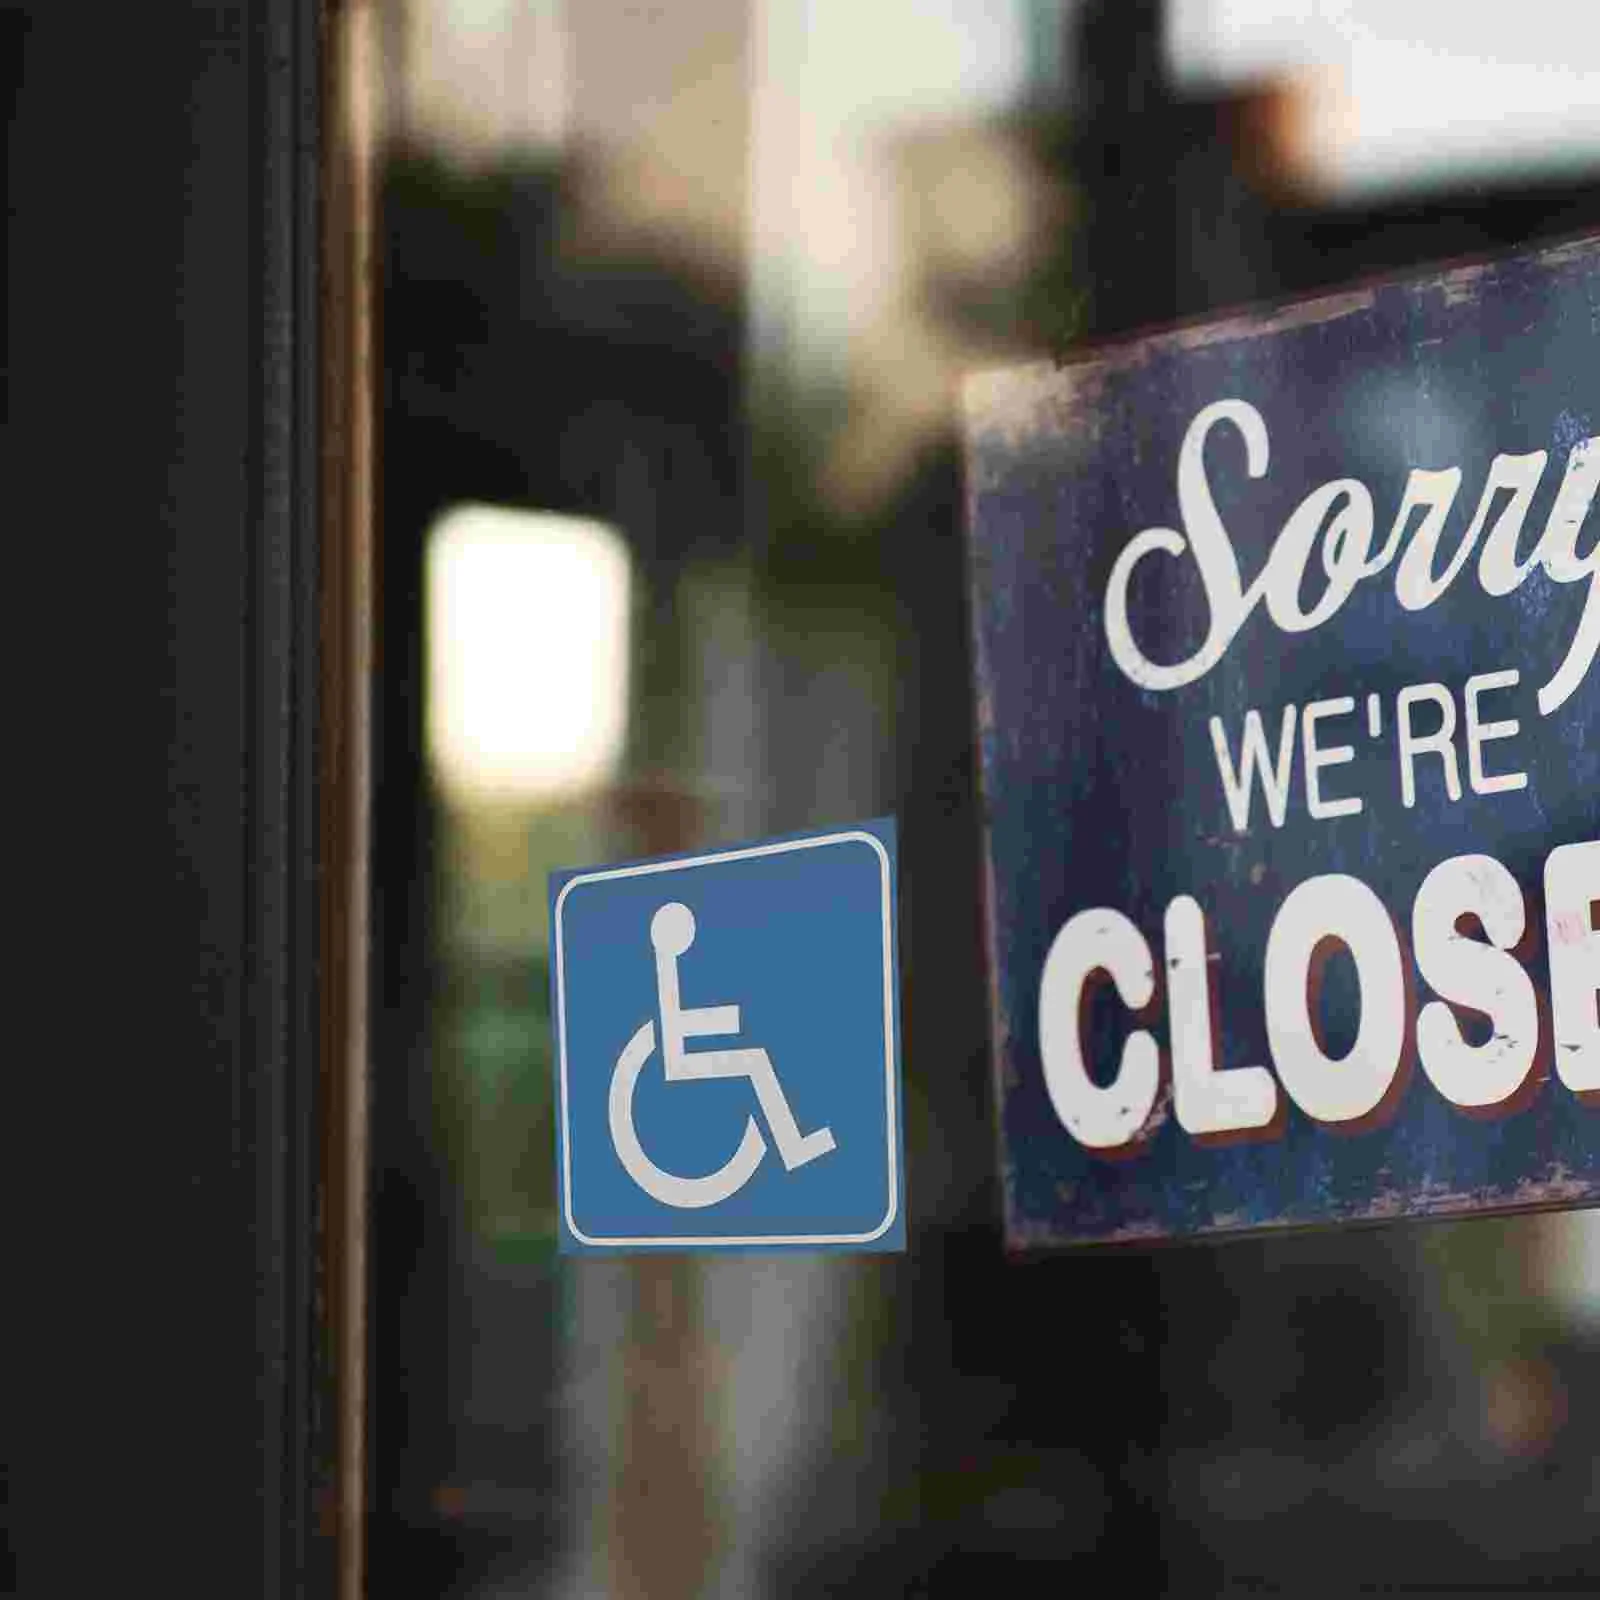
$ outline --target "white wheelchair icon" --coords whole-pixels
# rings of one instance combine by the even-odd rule
[[[690,1037],[738,1034],[741,1009],[736,1005],[687,1008],[681,1005],[677,962],[694,941],[697,926],[688,906],[674,901],[660,906],[652,917],[649,936],[654,947],[663,1070],[668,1083],[748,1076],[785,1168],[792,1171],[836,1149],[834,1137],[827,1126],[802,1136],[766,1050],[753,1048],[687,1053],[683,1042]],[[747,1184],[767,1152],[767,1144],[753,1114],[748,1117],[739,1147],[723,1166],[704,1176],[687,1178],[663,1170],[650,1160],[639,1141],[633,1120],[633,1099],[642,1070],[657,1046],[656,1023],[653,1019],[639,1026],[619,1055],[609,1090],[610,1135],[623,1167],[643,1191],[661,1204],[684,1209],[708,1207],[729,1198]]]

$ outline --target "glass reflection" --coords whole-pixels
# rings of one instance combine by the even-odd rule
[[[1588,1217],[1470,1224],[1152,1255],[1007,1262],[999,1252],[986,1028],[955,384],[964,370],[1535,229],[1577,198],[1438,219],[1316,212],[1281,174],[1280,127],[1258,98],[1186,99],[1162,79],[1160,6],[766,4],[713,0],[691,7],[411,0],[396,31],[399,93],[386,186],[383,656],[378,774],[374,1594],[522,1595],[962,1594],[998,1577],[1012,1594],[1055,1593],[1068,1577],[1146,1591],[1289,1581],[1310,1562],[1336,1580],[1454,1581],[1490,1557],[1523,1580],[1582,1570],[1594,1508],[1596,1233]],[[903,1260],[560,1261],[554,1250],[546,872],[890,812],[900,816],[910,1251]]]

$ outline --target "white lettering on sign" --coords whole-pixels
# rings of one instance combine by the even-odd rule
[[[1171,1028],[1175,1110],[1180,1126],[1193,1137],[1221,1135],[1263,1128],[1273,1123],[1279,1104],[1276,1083],[1269,1069],[1262,1066],[1244,1066],[1220,1071],[1215,1060],[1215,1013],[1211,993],[1211,974],[1203,908],[1191,896],[1178,896],[1168,905],[1164,920],[1168,991],[1171,996]]]
[[[1521,729],[1516,719],[1487,723],[1480,720],[1479,697],[1488,691],[1516,686],[1520,675],[1516,668],[1503,671],[1480,674],[1468,680],[1465,687],[1469,779],[1474,793],[1485,794],[1521,790],[1527,786],[1527,773],[1521,772],[1486,775],[1483,764],[1482,747],[1485,742],[1515,737]]]
[[[1040,1050],[1047,1090],[1058,1118],[1080,1142],[1090,1149],[1111,1150],[1133,1143],[1154,1108],[1160,1081],[1157,1043],[1147,1031],[1135,1030],[1125,1042],[1116,1079],[1103,1087],[1092,1082],[1082,1053],[1080,1012],[1091,975],[1108,974],[1124,1006],[1136,1011],[1154,999],[1155,978],[1151,951],[1142,934],[1126,916],[1114,910],[1091,910],[1073,917],[1059,930],[1046,956],[1041,983],[1039,1005]]]
[[[1460,744],[1464,748],[1468,790],[1478,796],[1520,791],[1529,783],[1525,771],[1488,771],[1485,745],[1514,738],[1522,731],[1518,719],[1486,720],[1485,696],[1517,687],[1521,675],[1516,668],[1473,675],[1463,687],[1460,713],[1450,687],[1436,682],[1404,686],[1396,695],[1392,718],[1385,719],[1382,700],[1375,692],[1367,695],[1365,733],[1370,742],[1383,738],[1385,726],[1393,726],[1396,780],[1402,806],[1415,808],[1420,792],[1459,803],[1464,795]],[[1349,694],[1307,703],[1303,710],[1291,703],[1279,712],[1275,746],[1260,709],[1247,709],[1237,745],[1221,715],[1211,716],[1208,726],[1226,810],[1236,833],[1250,832],[1256,788],[1261,790],[1267,819],[1274,828],[1284,827],[1295,790],[1296,727],[1305,811],[1314,821],[1361,813],[1365,804],[1360,794],[1331,794],[1322,771],[1354,761],[1356,746],[1332,741],[1335,720],[1354,716],[1357,701]]]
[[[1274,827],[1282,827],[1286,818],[1292,771],[1292,752],[1297,707],[1289,705],[1282,714],[1276,759],[1270,761],[1260,712],[1254,708],[1246,712],[1240,759],[1236,769],[1221,717],[1211,717],[1209,728],[1230,815],[1236,832],[1248,832],[1253,788],[1258,774],[1264,793],[1268,815]]]
[[[1398,1074],[1408,1024],[1404,962],[1395,930],[1384,904],[1367,884],[1350,875],[1328,874],[1301,881],[1285,899],[1269,931],[1264,967],[1265,1019],[1269,1046],[1279,1076],[1294,1102],[1315,1121],[1334,1124],[1355,1122],[1376,1111]],[[1316,1015],[1321,966],[1334,944],[1344,946],[1354,960],[1361,992],[1359,1034],[1345,1057],[1329,1057],[1320,1038]]]
[[[1547,1024],[1527,965],[1528,914],[1522,888],[1502,863],[1487,854],[1461,854],[1438,863],[1423,880],[1411,904],[1409,957],[1391,913],[1372,888],[1352,874],[1324,874],[1302,881],[1287,894],[1268,932],[1261,989],[1271,1065],[1222,1067],[1216,1058],[1219,1029],[1204,909],[1191,895],[1178,895],[1163,917],[1165,997],[1159,998],[1152,946],[1129,918],[1103,906],[1078,912],[1057,932],[1045,960],[1039,996],[1039,1035],[1046,1087],[1059,1120],[1082,1145],[1108,1155],[1138,1149],[1161,1095],[1161,1050],[1153,1027],[1165,1008],[1177,1122],[1190,1137],[1273,1137],[1280,1131],[1278,1084],[1306,1117],[1356,1134],[1398,1110],[1411,1044],[1429,1082],[1446,1101],[1470,1113],[1507,1115],[1520,1110],[1548,1076],[1552,1044],[1555,1073],[1565,1088],[1592,1104],[1600,1093],[1600,839],[1552,849],[1542,871],[1550,998]],[[1117,1073],[1107,1085],[1095,1083],[1083,1045],[1088,997],[1096,978],[1110,978],[1125,1008],[1142,1013],[1123,1045]],[[1353,962],[1360,990],[1356,1040],[1340,1057],[1330,1056],[1319,1020],[1320,973],[1331,953],[1342,948]],[[1436,997],[1413,1014],[1412,966]],[[1463,1013],[1484,1018],[1486,1037],[1474,1043],[1462,1027]]]
[[[1438,758],[1445,791],[1452,802],[1460,801],[1462,793],[1454,743],[1456,717],[1453,699],[1445,685],[1436,682],[1403,687],[1397,699],[1398,749],[1402,802],[1407,809],[1414,808],[1417,796],[1416,767],[1419,755],[1428,754]],[[1430,732],[1419,732],[1412,715],[1412,707],[1423,702],[1436,706],[1440,720]]]
[[[1406,612],[1426,609],[1455,581],[1481,542],[1477,578],[1484,593],[1501,598],[1516,590],[1537,564],[1558,584],[1588,582],[1586,605],[1559,667],[1537,693],[1538,712],[1547,716],[1567,700],[1583,680],[1600,649],[1600,541],[1580,558],[1577,538],[1600,484],[1600,435],[1583,440],[1571,450],[1554,504],[1536,543],[1521,562],[1515,554],[1523,523],[1547,462],[1546,451],[1494,457],[1473,516],[1455,553],[1438,569],[1438,548],[1463,475],[1459,466],[1435,471],[1413,468],[1383,546],[1374,552],[1374,511],[1370,492],[1358,478],[1333,479],[1312,490],[1286,520],[1260,573],[1246,589],[1229,534],[1215,505],[1204,463],[1205,440],[1217,423],[1229,422],[1244,441],[1246,473],[1254,480],[1266,476],[1269,454],[1267,427],[1260,413],[1244,400],[1229,397],[1204,407],[1191,422],[1179,449],[1177,493],[1183,532],[1158,526],[1136,533],[1116,559],[1105,593],[1105,627],[1110,654],[1123,673],[1141,688],[1165,692],[1195,681],[1214,668],[1258,604],[1286,634],[1312,630],[1336,614],[1358,583],[1381,572],[1395,559],[1415,512],[1422,516],[1395,570],[1395,597]],[[1128,612],[1129,589],[1135,569],[1151,552],[1193,559],[1209,605],[1208,634],[1186,660],[1165,664],[1151,661],[1134,638]],[[1308,611],[1299,603],[1303,581],[1318,543],[1326,588]]]
[[[1523,937],[1528,924],[1522,891],[1513,875],[1495,858],[1478,853],[1453,857],[1435,866],[1420,886],[1412,909],[1412,939],[1418,970],[1439,998],[1422,1007],[1416,1024],[1418,1053],[1424,1072],[1443,1096],[1462,1107],[1489,1108],[1504,1104],[1523,1085],[1535,1061],[1540,1031],[1537,996],[1531,978],[1511,951]],[[1452,1007],[1459,1007],[1487,1017],[1491,1034],[1480,1044],[1468,1042]],[[1468,917],[1476,919],[1488,942],[1470,936],[1460,925]]]
[[[1323,747],[1318,744],[1315,730],[1321,719],[1353,714],[1356,702],[1349,695],[1308,704],[1302,717],[1303,755],[1308,813],[1318,819],[1358,813],[1362,810],[1362,800],[1358,795],[1329,800],[1322,795],[1319,775],[1321,768],[1353,761],[1355,754],[1354,746],[1344,745]]]

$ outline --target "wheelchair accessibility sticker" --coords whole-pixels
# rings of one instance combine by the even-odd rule
[[[559,1211],[563,1252],[787,1248],[886,1252],[905,1248],[892,821],[882,818],[847,831],[799,835],[735,848],[552,875],[552,973],[556,1046]]]

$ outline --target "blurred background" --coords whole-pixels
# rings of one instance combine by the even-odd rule
[[[381,550],[376,771],[372,1594],[491,1597],[885,1595],[1058,1593],[1064,1583],[1201,1594],[1423,1587],[1589,1592],[1600,1577],[1600,1227],[1584,1213],[1008,1262],[1001,1251],[978,896],[980,844],[955,392],[963,374],[1234,306],[1600,227],[1600,13],[1566,0],[1166,0],[692,0],[392,0],[384,12],[386,127],[381,209]],[[899,817],[909,1248],[903,1258],[560,1260],[554,1238],[546,872],[888,813]]]

